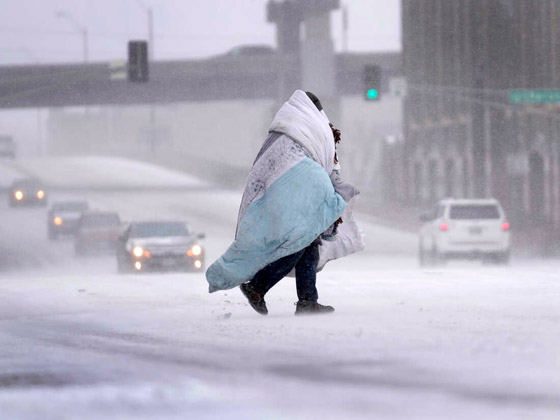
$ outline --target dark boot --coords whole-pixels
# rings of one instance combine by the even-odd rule
[[[330,313],[334,312],[334,307],[326,305],[322,305],[317,302],[301,300],[296,303],[296,308],[295,315],[319,314]]]
[[[268,311],[264,297],[253,289],[249,283],[245,283],[240,285],[240,289],[247,299],[251,307],[258,313],[262,315],[267,315]]]

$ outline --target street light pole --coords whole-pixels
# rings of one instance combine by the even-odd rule
[[[43,144],[42,121],[41,108],[37,107],[36,110],[37,135],[38,146],[37,151],[38,156],[43,156],[46,154],[47,150],[46,144]],[[32,61],[35,65],[39,64],[39,61],[35,55],[27,48],[22,46],[20,47],[21,51],[25,53]]]
[[[87,28],[84,28],[82,31],[83,45],[84,59],[84,63],[86,63],[89,61],[89,57],[88,38],[88,33]]]
[[[150,61],[153,61],[154,55],[154,43],[153,22],[153,12],[152,8],[148,8],[147,12],[148,16],[148,30],[149,44],[149,48],[148,53]]]
[[[137,0],[138,4],[145,9],[147,14],[148,32],[148,55],[151,62],[154,57],[154,38],[153,11],[152,7],[147,5],[143,0]]]
[[[154,57],[154,39],[153,16],[153,11],[152,7],[148,6],[143,0],[137,0],[140,6],[144,8],[147,14],[148,32],[148,57],[150,62],[152,62]],[[149,108],[149,123],[150,127],[149,140],[149,149],[151,153],[155,153],[156,139],[155,127],[156,123],[155,107],[153,103],[150,103]]]
[[[86,27],[80,24],[76,18],[69,14],[63,11],[58,11],[56,14],[57,17],[66,19],[73,24],[82,35],[83,49],[83,55],[84,63],[87,63],[89,60],[88,36],[88,31]]]

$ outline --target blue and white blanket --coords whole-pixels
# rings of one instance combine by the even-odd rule
[[[206,273],[210,292],[232,288],[250,280],[255,274],[267,265],[285,256],[290,255],[308,246],[342,215],[344,219],[335,241],[322,244],[320,248],[319,270],[330,260],[364,248],[362,238],[353,219],[346,202],[335,190],[329,176],[334,168],[334,140],[326,114],[318,110],[303,91],[296,91],[278,112],[270,128],[270,135],[258,156],[249,175],[239,212],[236,239],[223,255],[209,267]]]

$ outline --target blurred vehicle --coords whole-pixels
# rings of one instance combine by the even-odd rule
[[[230,50],[226,53],[226,56],[235,56],[233,57],[242,56],[255,56],[272,55],[276,54],[276,50],[272,47],[268,45],[263,44],[261,45],[243,45],[235,47]]]
[[[152,270],[150,271],[165,270],[200,271],[204,270],[204,249],[197,240],[205,238],[204,234],[193,234],[185,223],[177,221],[154,221],[152,222],[135,222],[130,224],[119,238],[116,253],[118,268],[119,272]]]
[[[83,200],[71,200],[55,202],[48,211],[47,219],[48,233],[48,239],[56,239],[61,234],[68,234],[73,235],[77,229],[78,223],[82,213],[89,210],[89,205],[87,201]]]
[[[510,225],[499,202],[494,199],[448,199],[439,201],[432,213],[422,215],[420,219],[425,222],[421,228],[419,242],[419,261],[421,265],[441,263],[454,258],[481,258],[504,264],[509,263],[510,253]]]
[[[268,45],[264,44],[253,44],[249,45],[243,45],[237,46],[231,49],[226,52],[209,58],[210,60],[219,62],[222,61],[226,62],[235,61],[238,59],[249,59],[253,57],[268,57],[276,55],[276,50],[272,47]]]
[[[36,205],[45,206],[47,203],[47,196],[45,188],[38,180],[29,178],[16,180],[14,181],[9,191],[9,198],[10,206],[14,207],[17,206]]]
[[[14,141],[12,137],[8,136],[0,136],[0,157],[4,157],[14,159],[15,157],[15,152],[16,146]]]
[[[91,211],[82,213],[78,221],[75,233],[75,238],[74,247],[76,255],[82,255],[93,252],[114,252],[115,247],[119,236],[122,231],[122,225],[121,220],[118,214],[114,212]]]

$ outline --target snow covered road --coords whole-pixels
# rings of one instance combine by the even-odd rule
[[[363,253],[329,265],[319,277],[320,301],[336,306],[334,315],[319,317],[294,317],[295,288],[292,280],[283,280],[267,297],[270,315],[264,318],[254,313],[237,290],[209,295],[203,274],[179,274],[117,275],[114,259],[109,256],[75,259],[70,240],[47,241],[44,209],[10,209],[0,202],[0,247],[5,263],[0,278],[0,419],[169,419],[252,418],[305,419],[315,418],[444,419],[560,419],[560,261],[514,260],[510,267],[485,266],[475,263],[455,263],[436,269],[418,269],[415,259],[416,238],[363,220],[369,248]],[[180,191],[106,192],[84,193],[97,207],[117,209],[126,220],[160,217],[186,219],[196,231],[205,232],[209,262],[223,251],[233,236],[239,195],[233,192],[197,189]]]

